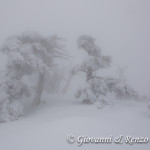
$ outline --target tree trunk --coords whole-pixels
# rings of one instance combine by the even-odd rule
[[[33,104],[33,105],[37,105],[41,103],[41,98],[43,90],[44,85],[44,81],[45,75],[44,73],[39,73],[39,77],[36,90],[34,99]]]
[[[62,93],[65,94],[67,91],[70,84],[71,80],[73,76],[74,75],[70,75],[70,77],[68,79],[64,89],[63,89]]]

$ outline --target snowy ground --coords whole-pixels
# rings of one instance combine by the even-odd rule
[[[83,144],[82,146],[78,146],[78,143],[68,144],[66,141],[66,136],[72,134],[77,138],[78,136],[99,137],[108,137],[112,135],[113,138],[121,135],[126,136],[141,137],[150,137],[150,120],[147,115],[146,104],[137,102],[118,102],[113,106],[108,106],[102,109],[98,109],[93,105],[84,105],[78,102],[69,101],[69,99],[64,103],[63,99],[58,99],[55,97],[51,97],[49,102],[38,107],[31,111],[25,109],[25,116],[16,121],[5,123],[0,124],[0,149],[3,150],[74,150],[78,149],[95,150],[106,150],[115,149],[113,150],[121,149],[128,150],[126,149],[144,150],[148,150],[150,147],[150,142],[146,144],[135,144],[131,145],[123,143],[124,144],[114,144],[113,142],[110,144]]]

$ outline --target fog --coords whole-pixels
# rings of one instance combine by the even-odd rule
[[[128,80],[141,94],[149,95],[150,89],[150,66],[149,68],[150,60],[150,14],[150,0],[81,0],[15,0],[11,1],[7,0],[0,0],[0,44],[9,36],[15,35],[28,30],[33,31],[31,30],[47,35],[58,34],[66,39],[65,44],[67,49],[71,55],[79,59],[81,55],[77,49],[76,43],[76,39],[82,34],[89,34],[97,39],[96,43],[101,47],[102,53],[112,56],[114,64],[126,68],[125,73]],[[4,62],[3,56],[1,54],[1,67],[3,66]]]

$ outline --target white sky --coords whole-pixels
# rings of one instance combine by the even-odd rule
[[[33,30],[41,33],[45,35],[57,34],[66,38],[67,42],[65,43],[70,50],[73,55],[78,56],[79,54],[76,47],[76,40],[79,35],[84,34],[89,34],[97,39],[97,44],[101,47],[103,54],[107,54],[112,56],[115,63],[121,66],[127,66],[126,73],[128,79],[133,86],[139,91],[145,94],[150,94],[150,0],[0,0],[0,43],[2,43],[7,37],[18,34],[27,30]]]

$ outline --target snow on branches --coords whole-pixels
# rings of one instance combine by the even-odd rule
[[[14,36],[7,39],[6,39],[1,48],[1,51],[8,55],[7,69],[6,74],[5,74],[1,84],[0,85],[1,90],[0,97],[0,121],[4,121],[17,119],[22,113],[21,110],[21,104],[17,104],[16,101],[17,100],[24,94],[28,95],[28,90],[27,86],[23,83],[22,79],[24,75],[30,75],[34,73],[38,74],[38,80],[36,88],[35,97],[33,103],[34,104],[38,104],[41,102],[41,98],[44,87],[47,82],[48,78],[52,78],[54,70],[56,66],[54,62],[57,58],[61,57],[66,57],[64,50],[64,46],[60,43],[63,39],[55,35],[50,37],[43,36],[35,32],[25,32],[21,34],[16,36]]]

